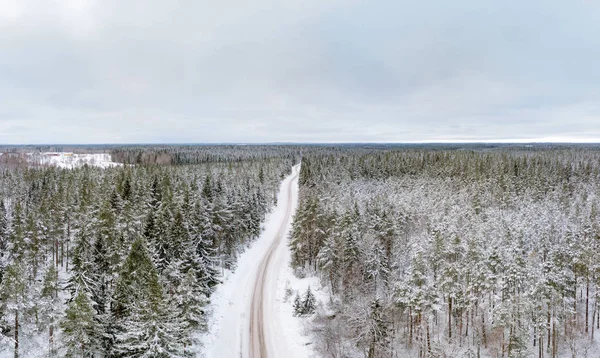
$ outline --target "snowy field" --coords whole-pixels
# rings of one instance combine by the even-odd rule
[[[56,166],[60,168],[72,169],[75,168],[80,167],[86,164],[92,166],[104,168],[123,165],[120,163],[112,162],[110,154],[106,153],[84,154],[79,154],[64,152],[45,152],[43,153],[27,153],[28,162],[37,165],[45,165]]]
[[[250,350],[249,339],[250,311],[253,289],[261,258],[265,256],[283,220],[287,219],[285,239],[278,246],[270,266],[266,284],[270,289],[271,295],[265,297],[265,324],[268,337],[269,351],[276,352],[276,357],[295,358],[315,357],[310,338],[305,335],[304,318],[297,318],[293,316],[292,302],[294,295],[286,295],[286,287],[303,292],[311,280],[300,280],[295,278],[290,267],[290,253],[287,243],[292,220],[285,217],[286,207],[291,199],[292,213],[296,210],[298,194],[298,178],[291,174],[282,183],[278,198],[278,204],[266,219],[262,235],[240,257],[235,272],[225,271],[223,281],[211,298],[211,317],[209,321],[209,333],[201,337],[204,347],[203,351],[206,358],[236,357],[247,357]],[[286,189],[292,180],[291,198],[288,197]],[[299,168],[295,166],[294,173],[298,172]]]

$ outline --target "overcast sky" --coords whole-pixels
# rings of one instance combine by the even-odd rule
[[[498,140],[541,141],[600,141],[600,0],[539,1],[458,0],[450,1],[355,0],[238,1],[234,0],[148,1],[104,0],[0,0],[0,144],[68,143],[327,142],[494,141]]]

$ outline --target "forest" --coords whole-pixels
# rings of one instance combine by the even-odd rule
[[[198,335],[206,329],[205,308],[220,277],[220,270],[235,267],[236,257],[261,232],[261,223],[275,202],[280,181],[300,159],[297,148],[246,147],[241,155],[234,156],[232,147],[182,147],[172,146],[167,149],[145,148],[111,148],[111,155],[127,164],[103,169],[88,165],[68,170],[52,166],[32,166],[22,161],[0,160],[0,356],[22,357],[194,357],[199,355]],[[166,162],[152,161],[130,163],[125,152],[151,159],[158,152],[180,159]],[[102,148],[82,148],[82,152],[106,150]],[[21,150],[11,150],[16,156]]]
[[[297,276],[318,275],[329,298],[318,309],[310,323],[320,355],[326,357],[597,357],[600,322],[600,200],[600,152],[597,147],[501,146],[495,148],[410,148],[313,152],[303,157],[300,176],[300,200],[294,223],[290,246]]]
[[[225,270],[235,270],[237,258],[261,234],[261,224],[276,202],[280,181],[300,162],[298,205],[288,243],[296,276],[320,278],[319,302],[310,290],[290,298],[298,319],[306,323],[317,356],[334,358],[457,357],[597,357],[600,353],[600,199],[600,148],[592,146],[432,145],[402,145],[152,146],[68,147],[75,153],[107,153],[120,166],[99,167],[84,165],[69,169],[27,162],[28,148],[3,148],[0,164],[0,357],[202,357],[201,337],[209,328],[207,308]]]

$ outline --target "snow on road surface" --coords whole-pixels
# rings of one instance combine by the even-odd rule
[[[212,317],[209,323],[210,332],[202,338],[205,356],[209,358],[227,358],[231,357],[254,358],[305,358],[313,356],[309,343],[309,339],[302,334],[303,330],[301,319],[292,317],[291,303],[285,301],[285,284],[290,278],[291,271],[288,266],[290,261],[290,254],[287,242],[288,233],[291,227],[292,217],[297,205],[299,166],[295,166],[291,174],[282,182],[278,198],[278,204],[266,219],[263,233],[240,258],[235,272],[226,272],[223,282],[211,298]]]

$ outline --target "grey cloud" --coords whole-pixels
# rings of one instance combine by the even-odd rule
[[[0,143],[149,142],[382,141],[538,139],[600,140],[600,70],[599,5],[594,2],[531,1],[526,3],[465,0],[455,2],[361,1],[328,1],[282,2],[271,0],[248,2],[229,0],[218,2],[65,1],[52,6],[42,1],[26,1],[0,6],[0,78]]]

